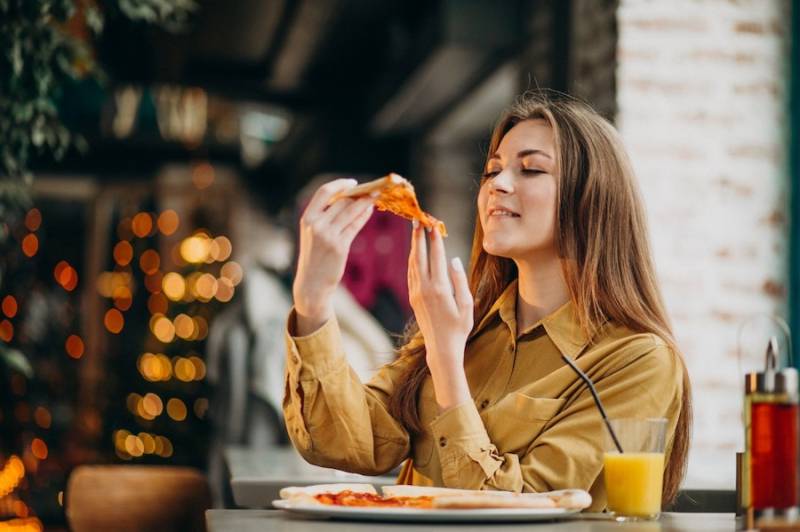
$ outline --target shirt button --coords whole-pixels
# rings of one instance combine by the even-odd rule
[[[489,399],[484,399],[480,404],[480,409],[484,409],[488,406],[490,402]]]
[[[439,443],[440,447],[444,447],[447,445],[447,441],[446,437],[443,436],[439,438]]]

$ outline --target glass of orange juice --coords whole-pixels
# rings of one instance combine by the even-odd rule
[[[634,419],[633,418],[608,420],[624,452],[620,452],[610,433],[606,430],[604,462],[604,474],[608,503],[608,509],[618,521],[658,519],[661,509],[662,488],[664,464],[664,451],[667,419],[661,418]]]

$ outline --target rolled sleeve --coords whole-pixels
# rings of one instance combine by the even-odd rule
[[[431,422],[430,428],[438,453],[442,469],[442,478],[445,486],[451,487],[479,489],[483,488],[487,479],[492,477],[502,464],[503,460],[492,443],[477,409],[472,401],[468,401],[446,410]]]
[[[310,462],[317,465],[365,474],[382,474],[394,467],[407,457],[410,446],[408,434],[400,423],[393,419],[388,410],[387,401],[402,370],[402,364],[386,365],[370,383],[363,384],[347,362],[338,323],[335,316],[308,336],[295,336],[295,310],[289,314],[285,336],[287,348],[286,383],[283,406],[284,416],[290,439],[299,452]]]
[[[299,381],[319,379],[334,370],[339,369],[347,363],[341,343],[341,335],[339,325],[335,315],[317,330],[307,336],[295,336],[296,313],[293,308],[287,320],[286,339],[288,356],[287,367],[290,371],[295,372]]]

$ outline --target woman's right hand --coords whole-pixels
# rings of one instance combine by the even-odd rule
[[[298,264],[293,287],[297,334],[301,337],[314,332],[333,316],[331,297],[343,275],[347,258],[352,241],[368,220],[373,210],[374,197],[366,197],[355,200],[348,198],[340,199],[329,205],[329,200],[337,193],[355,186],[357,182],[353,179],[337,179],[322,186],[315,192],[301,218]]]

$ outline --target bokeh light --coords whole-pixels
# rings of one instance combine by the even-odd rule
[[[176,211],[170,209],[162,212],[159,216],[157,222],[158,227],[162,234],[168,236],[173,234],[179,228],[179,217]]]
[[[98,277],[96,284],[97,290],[103,297],[112,298],[115,291],[120,287],[130,288],[131,284],[131,274],[128,272],[102,272]]]
[[[130,455],[134,457],[138,457],[143,455],[144,449],[144,445],[141,439],[137,436],[130,434],[125,438],[124,448],[126,452]]]
[[[65,349],[67,353],[71,358],[78,359],[84,354],[84,350],[85,348],[84,343],[81,338],[77,335],[72,334],[68,337],[65,343]]]
[[[230,257],[232,250],[232,245],[229,239],[224,236],[219,236],[212,241],[211,254],[213,260],[222,262],[226,260]]]
[[[230,261],[223,265],[220,271],[220,275],[228,279],[232,282],[234,286],[238,285],[241,281],[243,276],[243,272],[242,268],[238,263],[234,261]]]
[[[41,211],[37,208],[31,208],[27,213],[25,219],[25,226],[29,231],[34,232],[38,230],[41,224],[42,220]]]
[[[14,318],[18,311],[18,305],[16,300],[12,295],[8,295],[3,298],[1,306],[4,315],[9,318]]]
[[[192,181],[196,188],[200,190],[207,188],[213,184],[215,177],[215,171],[212,165],[206,162],[196,164],[192,170]]]
[[[145,212],[140,212],[134,216],[131,223],[132,231],[137,237],[144,238],[150,234],[153,228],[153,220],[150,214]]]
[[[141,269],[144,273],[152,275],[158,271],[160,264],[160,256],[155,250],[149,249],[142,253],[139,260],[139,264]]]
[[[116,263],[121,266],[125,266],[129,264],[133,257],[133,248],[131,244],[127,241],[124,240],[117,243],[114,247],[113,252],[113,256]]]
[[[195,323],[191,317],[182,313],[175,317],[173,322],[175,330],[175,334],[180,338],[187,340],[191,338],[195,333]]]
[[[163,403],[160,397],[153,393],[147,393],[140,402],[137,410],[146,414],[145,419],[152,419],[160,415],[163,411]]]
[[[209,254],[210,248],[210,240],[204,234],[197,234],[183,240],[180,245],[180,256],[187,262],[197,264],[205,262]]]
[[[186,290],[186,284],[184,278],[179,274],[175,272],[169,272],[163,278],[162,283],[163,291],[170,300],[174,301],[178,301],[182,299]]]
[[[149,433],[143,432],[138,433],[138,438],[142,441],[143,445],[143,450],[144,454],[152,454],[155,449],[155,440]]]
[[[149,275],[145,275],[144,280],[144,285],[148,292],[153,293],[158,293],[162,291],[163,278],[164,276],[160,271],[156,271]]]
[[[40,460],[45,460],[48,455],[48,448],[46,444],[42,439],[38,438],[34,438],[31,443],[31,451],[36,458]]]
[[[206,367],[204,361],[195,355],[189,357],[189,361],[191,362],[194,367],[195,371],[194,380],[201,380],[205,377],[206,373]]]
[[[78,275],[76,270],[66,261],[62,260],[54,267],[54,277],[57,283],[62,286],[65,290],[70,291],[74,290],[78,283]]]
[[[176,378],[181,381],[185,382],[189,382],[195,379],[196,373],[196,368],[189,359],[181,357],[176,357],[174,360],[174,369]]]
[[[132,303],[132,294],[130,289],[126,286],[117,286],[112,293],[112,297],[114,302],[115,307],[122,311],[127,311],[131,307]]]
[[[217,289],[217,281],[215,277],[209,273],[203,273],[198,277],[194,287],[193,293],[202,301],[209,301],[215,296]]]
[[[152,293],[148,299],[148,304],[147,302],[148,309],[151,314],[166,314],[168,307],[168,302],[166,297],[161,293]]]
[[[43,406],[38,406],[34,412],[34,419],[37,425],[41,428],[45,429],[49,429],[51,425],[52,421],[52,417],[48,409]]]
[[[217,300],[223,303],[229,302],[233,297],[235,293],[234,283],[227,277],[220,277],[217,281],[217,289],[215,295]]]
[[[21,245],[23,253],[28,257],[33,257],[37,253],[39,246],[39,241],[35,234],[29,232],[23,239]]]
[[[154,316],[151,326],[151,331],[157,339],[163,343],[169,343],[175,338],[175,328],[173,324],[169,319],[162,315],[159,316]]]
[[[8,319],[3,319],[0,323],[0,340],[8,343],[13,339],[14,333],[14,328],[12,323]]]
[[[187,413],[187,409],[185,403],[181,399],[175,398],[170,398],[167,403],[167,412],[170,418],[176,421],[182,421],[186,419]]]
[[[117,308],[112,308],[107,311],[104,318],[104,324],[107,330],[113,334],[117,334],[121,332],[124,327],[124,318],[121,312]]]

